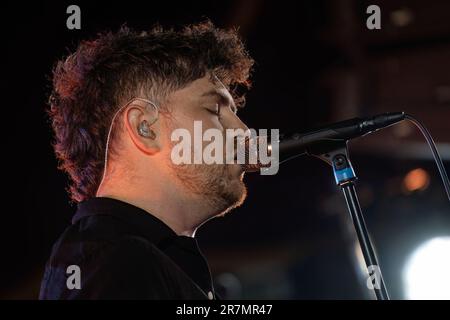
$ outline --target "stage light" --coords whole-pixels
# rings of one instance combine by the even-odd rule
[[[411,24],[414,20],[414,13],[411,9],[407,8],[400,8],[402,9],[395,10],[390,13],[390,19],[392,24],[398,27],[405,27]]]
[[[419,247],[411,256],[405,267],[404,273],[405,291],[407,299],[424,300],[434,299],[443,300],[450,300],[450,237],[438,237],[428,241]]]
[[[428,172],[423,169],[419,168],[409,171],[404,179],[403,184],[407,192],[411,192],[419,190],[424,190],[428,187],[430,179]]]

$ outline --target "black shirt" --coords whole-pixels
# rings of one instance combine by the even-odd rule
[[[200,251],[195,238],[179,236],[161,221],[147,212],[130,204],[110,198],[93,198],[79,204],[71,226],[67,228],[53,247],[51,255],[47,263],[40,291],[40,299],[213,299],[214,293],[210,271],[206,260]],[[75,272],[69,266],[79,267],[80,289],[74,288],[73,284]]]

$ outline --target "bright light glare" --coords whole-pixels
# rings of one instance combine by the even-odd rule
[[[439,237],[430,240],[423,244],[414,252],[406,265],[404,272],[404,276],[406,295],[408,299],[423,300],[433,299],[440,300],[450,300],[450,237]]]
[[[419,190],[424,190],[428,187],[430,179],[428,172],[423,169],[419,168],[412,170],[405,176],[405,177],[403,182],[404,186],[408,192],[411,192]]]

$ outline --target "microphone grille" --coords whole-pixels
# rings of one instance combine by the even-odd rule
[[[260,158],[260,152],[265,152],[270,158],[272,148],[268,141],[268,137],[264,136],[255,136],[248,138],[247,136],[244,141],[245,146],[244,151],[245,149],[245,163],[242,165],[245,172],[256,172],[265,167],[270,167],[271,163],[270,162],[266,164],[261,163]],[[262,151],[259,150],[262,148],[266,149]]]

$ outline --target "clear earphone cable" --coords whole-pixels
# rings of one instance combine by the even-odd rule
[[[111,134],[114,126],[115,120],[119,113],[124,109],[130,105],[136,100],[140,101],[145,102],[153,107],[156,111],[156,116],[154,121],[150,123],[149,122],[149,126],[153,125],[158,119],[159,116],[158,109],[157,105],[153,102],[147,99],[141,98],[133,98],[124,105],[117,110],[112,119],[111,122],[108,132],[105,146],[105,150],[104,165],[102,177],[97,189],[96,196],[98,195],[98,191],[99,191],[105,179],[107,169],[108,161],[108,154]]]

